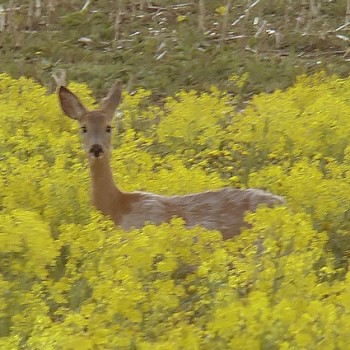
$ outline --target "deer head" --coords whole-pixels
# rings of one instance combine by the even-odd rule
[[[83,147],[90,159],[100,159],[104,157],[104,155],[109,155],[111,147],[111,134],[112,128],[111,124],[114,116],[115,111],[121,100],[122,83],[116,82],[110,90],[105,100],[99,109],[89,111],[82,103],[77,96],[64,86],[61,86],[58,91],[61,107],[64,113],[71,118],[78,121],[80,125],[82,136]]]

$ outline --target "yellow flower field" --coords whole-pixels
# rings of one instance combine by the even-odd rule
[[[214,87],[207,93],[180,91],[177,95],[167,98],[162,106],[151,103],[150,92],[141,89],[132,96],[126,93],[115,123],[114,146],[112,165],[117,183],[124,190],[144,190],[167,195],[190,193],[227,186],[262,188],[285,197],[288,205],[272,209],[263,207],[246,218],[253,225],[233,240],[223,241],[220,233],[207,231],[199,227],[187,230],[180,219],[174,218],[171,223],[125,232],[95,210],[89,203],[89,172],[84,153],[80,146],[78,126],[61,113],[56,94],[48,95],[43,87],[26,78],[14,79],[2,73],[0,77],[0,255],[0,349],[24,349],[66,350],[73,349],[316,349],[347,349],[349,345],[350,313],[350,274],[348,268],[350,243],[350,80],[320,74],[310,77],[303,76],[288,90],[254,96],[244,111],[237,112],[234,98]],[[92,107],[95,101],[86,85],[71,83],[69,87],[79,95],[87,106]]]

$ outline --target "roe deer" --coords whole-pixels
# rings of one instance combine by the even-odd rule
[[[81,129],[84,148],[87,154],[90,168],[92,187],[92,202],[102,213],[111,217],[116,225],[121,225],[124,229],[139,228],[148,223],[158,224],[169,221],[175,216],[183,218],[187,227],[200,225],[208,229],[220,231],[224,239],[230,238],[240,233],[241,229],[247,225],[244,220],[244,216],[247,211],[255,211],[259,204],[265,204],[271,206],[284,203],[283,198],[258,189],[224,189],[180,196],[166,196],[143,192],[124,192],[117,187],[114,182],[110,165],[111,149],[111,125],[115,111],[121,100],[121,83],[116,82],[109,92],[101,108],[91,111],[87,110],[76,95],[62,85],[58,91],[61,106],[64,113],[71,118],[79,122]]]

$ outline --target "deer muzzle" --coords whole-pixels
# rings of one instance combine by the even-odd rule
[[[104,152],[102,146],[98,144],[93,144],[95,145],[92,145],[89,152],[90,154],[90,156],[94,156],[96,158],[100,158],[102,157]]]

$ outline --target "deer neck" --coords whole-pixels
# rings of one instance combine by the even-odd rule
[[[105,154],[102,159],[93,159],[89,158],[91,180],[92,200],[94,205],[106,215],[113,215],[114,210],[113,205],[121,201],[122,193],[115,184],[113,178],[110,162],[109,155]]]

